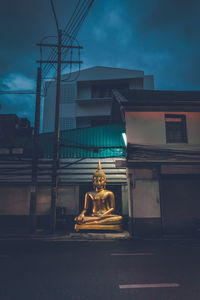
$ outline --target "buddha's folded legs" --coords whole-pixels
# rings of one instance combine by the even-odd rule
[[[93,225],[102,224],[109,224],[107,225],[114,224],[120,224],[122,220],[122,217],[117,215],[108,215],[110,216],[106,216],[103,218],[87,217],[89,219],[85,219],[84,217],[84,221],[83,224]]]

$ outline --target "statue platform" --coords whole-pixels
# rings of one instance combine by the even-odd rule
[[[121,224],[104,225],[99,225],[101,224],[96,225],[82,224],[75,224],[75,231],[78,232],[80,230],[95,230],[112,231],[121,231],[119,232],[123,231],[122,226]]]

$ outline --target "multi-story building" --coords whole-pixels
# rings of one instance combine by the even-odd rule
[[[68,74],[62,76],[60,110],[60,129],[62,130],[80,128],[111,124],[120,122],[120,118],[116,113],[113,103],[112,94],[112,89],[154,89],[154,80],[152,75],[148,76],[142,71],[97,66],[72,73],[70,79]],[[43,124],[43,132],[53,132],[54,128],[56,89],[56,81],[46,82],[47,91],[44,103]]]

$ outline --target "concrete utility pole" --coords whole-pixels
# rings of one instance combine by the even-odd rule
[[[40,110],[41,90],[41,67],[38,67],[37,72],[37,87],[36,98],[35,115],[34,136],[34,143],[32,161],[32,183],[31,187],[30,208],[29,212],[30,216],[30,223],[29,225],[30,233],[34,233],[36,229],[36,214],[37,194],[38,187],[37,182],[37,170],[39,151],[39,139],[40,119]]]
[[[41,64],[46,63],[57,64],[57,78],[56,95],[55,116],[54,139],[53,163],[52,168],[51,194],[51,199],[50,222],[50,229],[51,233],[55,233],[56,221],[56,208],[58,184],[58,176],[57,172],[59,168],[59,141],[60,137],[59,132],[60,117],[59,119],[60,111],[59,109],[60,105],[60,100],[61,78],[61,66],[63,63],[68,64],[80,64],[83,62],[81,61],[67,61],[61,60],[62,54],[62,48],[75,49],[81,49],[84,47],[78,46],[70,46],[62,45],[62,30],[58,29],[58,43],[56,44],[43,44],[41,43],[37,44],[38,46],[49,47],[56,47],[57,49],[57,60],[40,60],[36,62]],[[31,218],[34,219],[34,217]]]
[[[55,117],[54,142],[53,162],[52,175],[51,196],[51,206],[50,225],[50,229],[51,233],[55,233],[56,221],[56,205],[58,189],[58,179],[57,172],[59,168],[59,144],[60,131],[59,133],[60,125],[60,121],[59,123],[60,115],[60,99],[61,77],[61,58],[62,36],[62,32],[60,29],[58,32],[58,37],[57,58],[57,76],[56,97]]]

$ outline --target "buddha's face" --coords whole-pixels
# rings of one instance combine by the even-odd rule
[[[105,188],[106,184],[106,178],[102,176],[94,176],[93,179],[93,183],[94,187],[98,190],[101,190]]]

